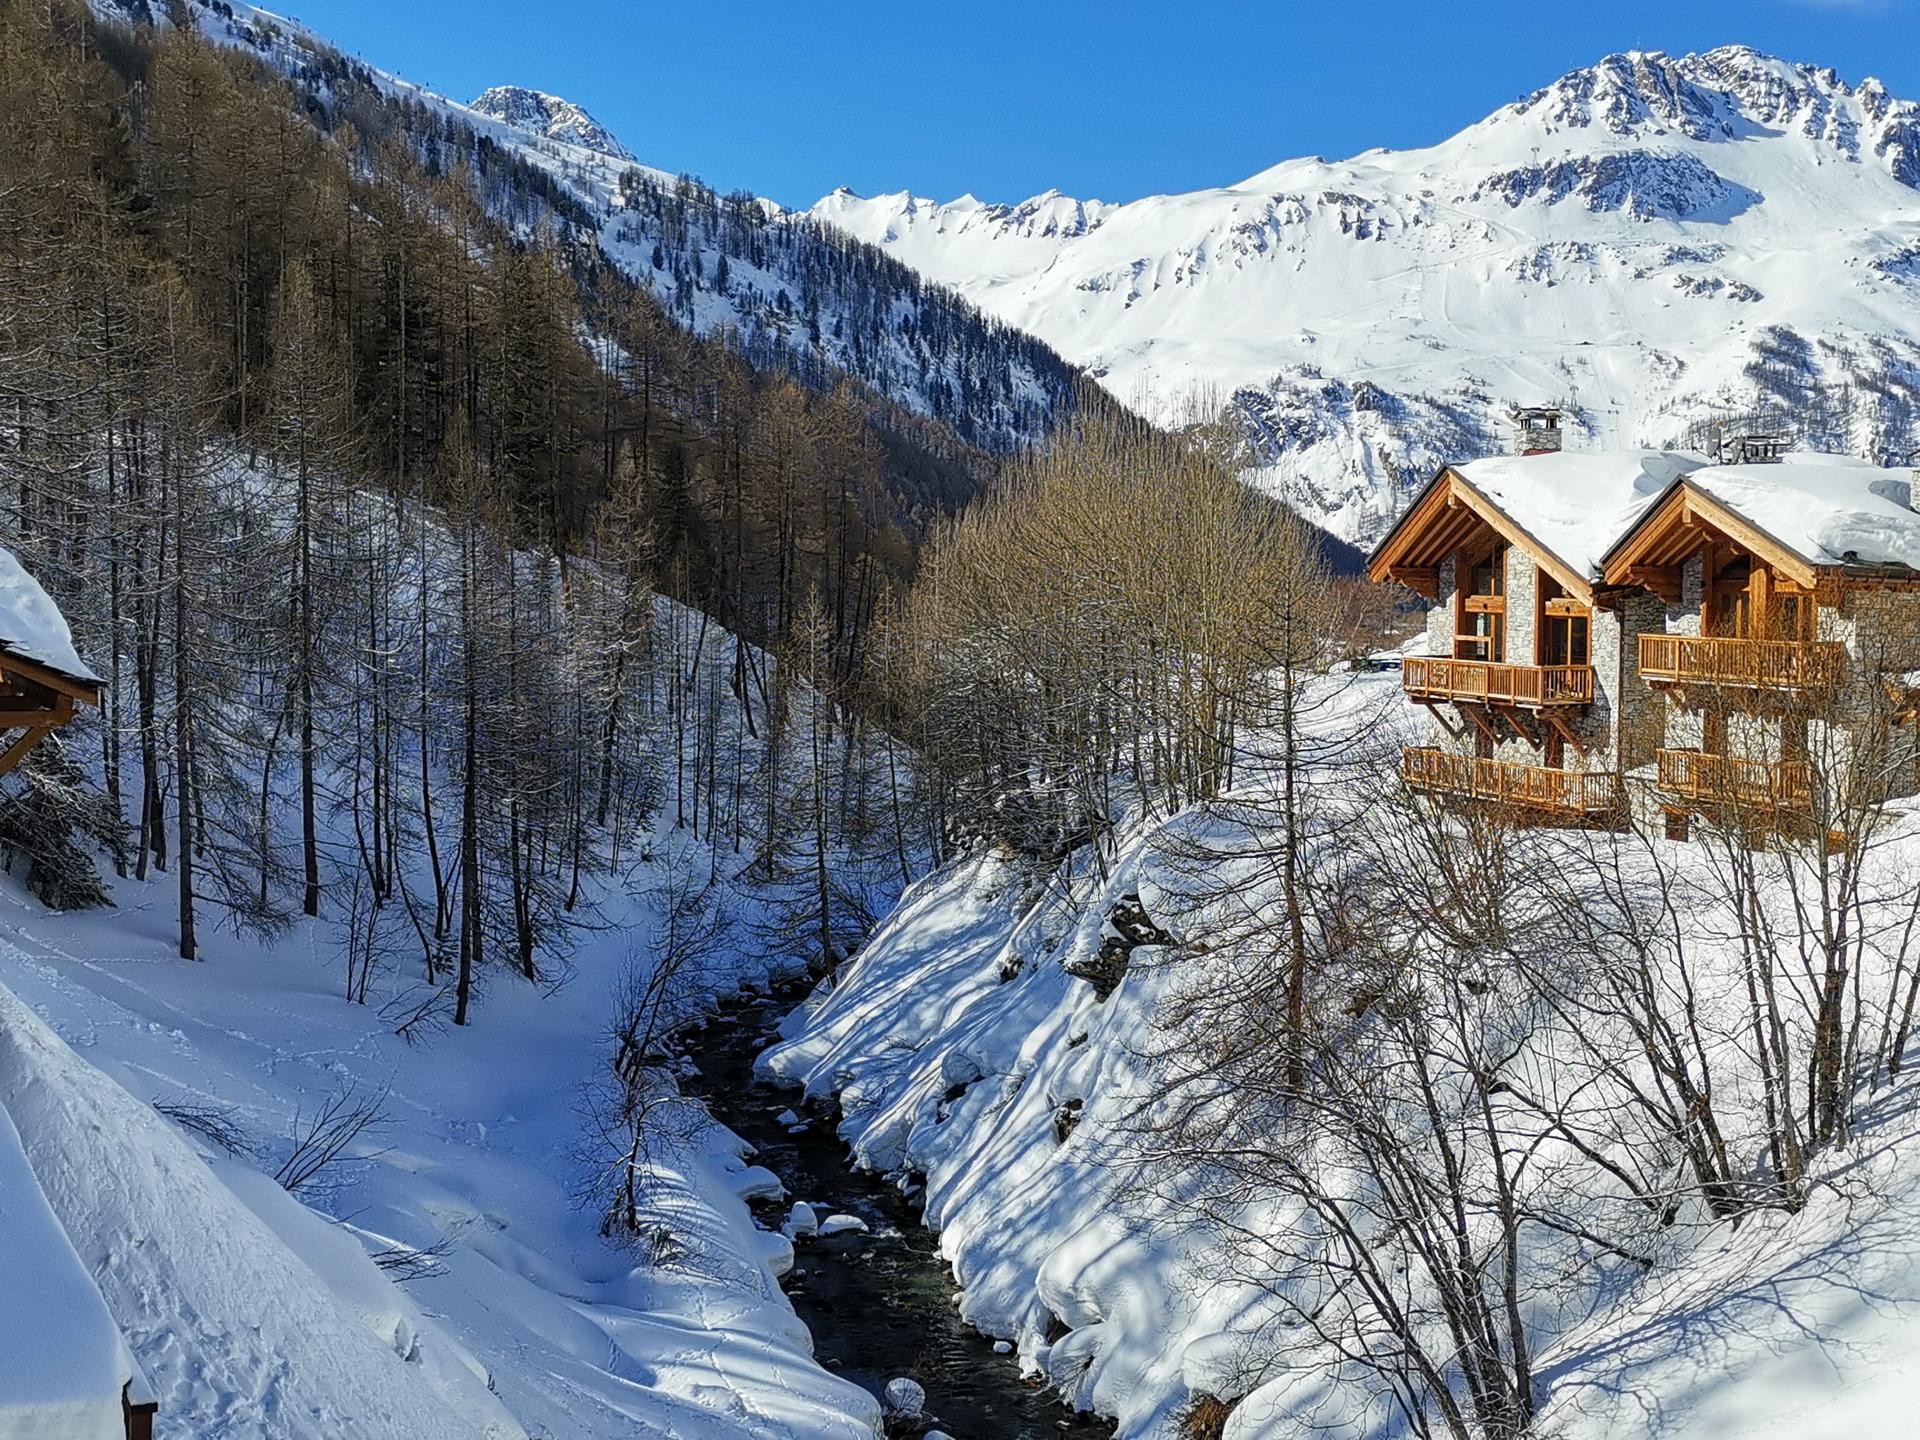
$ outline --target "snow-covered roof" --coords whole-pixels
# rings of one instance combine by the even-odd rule
[[[1620,450],[1491,457],[1452,467],[1469,484],[1568,567],[1583,577],[1595,575],[1600,557],[1676,479],[1707,466],[1706,458],[1689,453],[1652,450]]]
[[[32,661],[71,679],[90,685],[100,684],[102,679],[83,662],[73,645],[69,626],[56,604],[10,550],[0,546],[0,652]]]
[[[1911,507],[1914,471],[1887,469],[1850,457],[1798,451],[1776,463],[1705,467],[1689,474],[1689,483],[1813,565],[1896,564],[1920,570],[1920,516]]]

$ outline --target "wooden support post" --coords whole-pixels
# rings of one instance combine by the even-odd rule
[[[1584,758],[1586,750],[1570,726],[1558,715],[1550,710],[1541,711],[1541,717],[1558,734],[1562,741]]]
[[[1525,741],[1536,750],[1542,748],[1543,737],[1529,725],[1520,711],[1509,704],[1491,707],[1511,728],[1517,737]]]
[[[39,724],[26,729],[4,752],[0,752],[0,776],[4,776],[17,766],[50,730],[52,726],[48,724]]]

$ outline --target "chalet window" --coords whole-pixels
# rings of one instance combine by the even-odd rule
[[[1776,590],[1772,596],[1767,613],[1767,627],[1771,638],[1786,641],[1811,641],[1814,637],[1814,606],[1812,597],[1808,594]]]
[[[1492,663],[1505,663],[1505,574],[1507,548],[1497,544],[1489,553],[1467,569],[1466,584],[1462,587],[1456,629],[1456,658],[1481,660]]]
[[[1751,564],[1745,557],[1739,557],[1716,572],[1707,604],[1706,631],[1711,636],[1725,638],[1751,638],[1753,633],[1752,621]]]
[[[1749,638],[1751,627],[1751,611],[1750,598],[1745,591],[1720,591],[1715,592],[1711,632],[1715,637],[1734,638]]]
[[[1783,717],[1781,724],[1781,760],[1786,763],[1804,762],[1809,758],[1807,720],[1805,715],[1790,715]]]
[[[1505,546],[1496,546],[1489,555],[1472,567],[1469,573],[1468,593],[1473,596],[1505,596],[1504,576],[1507,551]]]
[[[1586,614],[1550,614],[1544,619],[1542,664],[1550,666],[1586,666],[1591,664],[1590,633],[1590,618]]]
[[[1505,625],[1505,612],[1482,610],[1468,614],[1466,632],[1458,636],[1458,658],[1481,660],[1497,664],[1504,663]]]
[[[1546,666],[1587,666],[1591,664],[1591,613],[1589,607],[1566,595],[1562,588],[1552,577],[1542,573],[1539,578],[1538,592],[1541,598],[1538,632],[1539,663]]]
[[[1718,709],[1709,709],[1702,715],[1702,738],[1700,749],[1704,754],[1722,756],[1727,755],[1727,716]]]

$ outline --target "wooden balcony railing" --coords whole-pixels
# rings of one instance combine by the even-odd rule
[[[1416,699],[1502,703],[1530,707],[1586,705],[1594,699],[1594,672],[1591,666],[1531,666],[1493,663],[1476,660],[1409,656],[1403,663],[1403,686],[1409,696]]]
[[[1658,751],[1658,787],[1669,795],[1701,803],[1770,810],[1805,810],[1811,804],[1811,773],[1807,761],[1773,762],[1710,754],[1688,749],[1663,749]]]
[[[1403,772],[1406,783],[1414,789],[1578,817],[1601,815],[1613,811],[1619,804],[1618,778],[1613,773],[1572,771],[1458,755],[1428,747],[1410,747],[1404,751]]]
[[[1702,683],[1759,688],[1810,691],[1830,689],[1839,683],[1844,667],[1845,647],[1838,642],[1791,641],[1670,635],[1645,632],[1639,640],[1639,671],[1644,678],[1657,681]]]

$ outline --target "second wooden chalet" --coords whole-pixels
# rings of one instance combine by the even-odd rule
[[[1648,724],[1630,724],[1634,708],[1647,711],[1659,703],[1634,674],[1639,634],[1663,624],[1661,603],[1633,585],[1606,586],[1599,562],[1609,543],[1678,479],[1706,462],[1697,456],[1658,451],[1575,453],[1538,450],[1442,468],[1374,552],[1368,570],[1374,581],[1397,580],[1436,601],[1429,613],[1429,655],[1404,660],[1404,685],[1410,699],[1429,708],[1435,721],[1432,743],[1405,752],[1405,779],[1416,788],[1506,804],[1557,819],[1608,823],[1622,811],[1621,772],[1654,758],[1633,753],[1632,736],[1650,734]]]
[[[1920,777],[1920,515],[1913,510],[1915,474],[1844,457],[1747,446],[1734,463],[1695,469],[1678,478],[1626,528],[1601,561],[1606,584],[1639,587],[1659,598],[1662,622],[1638,634],[1637,673],[1662,704],[1652,792],[1674,835],[1684,834],[1692,816],[1738,820],[1745,828],[1782,829],[1815,823],[1839,835],[1861,810],[1914,792]]]

